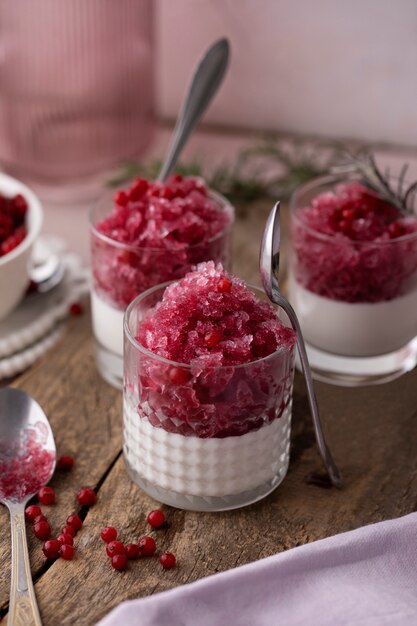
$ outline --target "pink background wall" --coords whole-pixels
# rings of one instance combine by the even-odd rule
[[[277,0],[158,0],[157,30],[158,66],[157,83],[159,112],[163,117],[172,118],[176,115],[191,71],[196,59],[210,42],[219,36],[228,35],[232,44],[232,64],[224,86],[206,117],[207,121],[235,126],[273,129],[337,137],[347,137],[412,145],[417,143],[417,2],[413,0]]]

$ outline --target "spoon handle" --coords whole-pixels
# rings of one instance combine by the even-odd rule
[[[30,568],[25,525],[24,508],[24,504],[8,504],[11,522],[12,554],[12,564],[11,587],[8,618],[7,623],[11,626],[42,626],[33,586]]]
[[[174,167],[180,153],[190,134],[202,116],[221,83],[227,67],[229,55],[229,45],[228,40],[223,38],[215,42],[206,52],[196,68],[174,130],[167,154],[157,180],[163,181],[168,177]]]
[[[317,445],[332,484],[340,489],[343,483],[341,475],[326,443],[319,413],[318,406],[313,384],[312,376],[301,328],[297,317],[294,310],[289,302],[279,294],[275,294],[278,303],[286,312],[297,335],[297,344],[307,388],[308,396]]]

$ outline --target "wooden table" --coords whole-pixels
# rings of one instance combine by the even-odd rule
[[[124,541],[134,540],[147,532],[146,514],[158,505],[130,481],[125,471],[121,449],[122,443],[121,393],[108,386],[96,373],[89,315],[71,320],[62,342],[31,369],[14,381],[14,385],[27,391],[42,405],[51,422],[59,453],[73,454],[77,462],[70,474],[56,474],[51,483],[58,493],[58,504],[45,508],[55,532],[62,528],[68,514],[76,510],[75,493],[83,485],[93,486],[98,492],[98,503],[86,514],[83,528],[76,538],[76,558],[72,561],[44,562],[40,543],[28,528],[32,572],[44,626],[90,626],[123,600],[152,594],[325,537],[370,523],[403,515],[416,509],[417,499],[417,370],[392,383],[372,388],[345,389],[317,383],[316,389],[329,441],[346,480],[344,490],[324,489],[305,483],[306,475],[321,468],[315,444],[303,380],[297,373],[295,382],[291,462],[288,475],[276,492],[258,504],[237,511],[213,514],[187,512],[164,507],[170,527],[153,533],[160,548],[172,550],[178,558],[178,568],[164,572],[155,557],[131,562],[128,572],[118,573],[111,569],[100,536],[101,527],[115,525]],[[256,281],[258,246],[269,203],[240,208],[236,227],[234,271],[248,280]],[[0,508],[0,615],[7,614],[10,579],[10,541],[7,510]]]

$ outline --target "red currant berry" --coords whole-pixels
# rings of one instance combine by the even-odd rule
[[[125,554],[115,554],[111,559],[111,564],[113,568],[119,571],[125,570],[127,566],[128,560]]]
[[[230,293],[232,286],[232,284],[230,280],[226,278],[221,278],[223,279],[220,279],[217,285],[217,291],[221,293]]]
[[[167,552],[165,553],[161,553],[159,560],[162,566],[166,569],[170,569],[175,567],[176,563],[176,557],[171,553]]]
[[[47,517],[43,514],[42,513],[36,517],[33,521],[33,524],[35,524],[39,522],[44,521],[48,522]]]
[[[26,508],[25,513],[26,519],[31,522],[34,522],[35,518],[43,514],[40,507],[36,505],[31,505]]]
[[[74,537],[76,533],[75,529],[71,526],[67,525],[62,529],[61,533],[65,535],[69,535],[72,537]]]
[[[100,535],[102,540],[106,543],[116,540],[117,536],[117,530],[113,527],[106,527],[104,528],[103,528]]]
[[[74,464],[74,460],[72,456],[68,455],[63,455],[58,459],[57,464],[57,466],[58,470],[63,471],[70,471],[72,468]]]
[[[404,230],[402,225],[398,222],[391,222],[388,227],[388,233],[391,239],[392,238],[396,238],[401,236],[404,234]]]
[[[45,505],[49,505],[54,503],[56,499],[56,495],[54,489],[50,487],[46,486],[41,488],[38,492],[38,498],[41,503]]]
[[[190,371],[186,369],[178,367],[172,367],[169,371],[169,378],[172,383],[176,385],[181,385],[186,383],[190,380],[192,376]]]
[[[149,186],[148,182],[144,179],[138,178],[131,187],[129,191],[129,199],[133,201],[138,200],[145,194]]]
[[[106,547],[106,552],[107,554],[110,558],[117,554],[120,554],[125,555],[125,549],[124,544],[120,541],[115,540],[108,543]]]
[[[63,544],[60,548],[59,553],[61,557],[65,560],[72,560],[72,559],[74,555],[74,548],[72,545],[68,544]]]
[[[157,528],[162,526],[165,522],[165,515],[163,511],[161,510],[154,510],[149,513],[147,519],[148,523],[154,528]]]
[[[77,495],[77,499],[80,504],[86,506],[92,506],[95,504],[97,497],[95,493],[91,488],[85,487],[80,490]]]
[[[60,542],[56,539],[52,539],[45,542],[43,546],[42,550],[46,558],[50,559],[54,559],[59,558],[59,553],[61,546]]]
[[[138,547],[140,551],[141,556],[151,556],[155,553],[156,549],[156,545],[155,541],[152,537],[148,536],[145,536],[140,539],[138,543]]]
[[[34,524],[33,528],[35,536],[39,539],[45,540],[49,537],[51,532],[51,528],[48,522],[46,521],[39,521]]]
[[[116,205],[121,206],[126,206],[128,202],[128,196],[125,191],[120,191],[115,194],[114,200]]]
[[[17,218],[18,217],[23,218],[25,215],[27,211],[28,205],[26,200],[21,194],[17,194],[12,200],[12,205],[13,211]]]
[[[78,515],[73,514],[68,517],[66,521],[68,526],[72,527],[76,532],[81,529],[82,525],[83,525],[82,521]]]
[[[207,346],[211,348],[216,347],[222,339],[222,334],[220,330],[214,329],[206,334],[204,338],[204,341]]]
[[[61,545],[73,545],[74,539],[70,534],[66,534],[62,533],[57,538],[57,539]]]
[[[83,311],[83,307],[82,306],[80,303],[74,302],[69,307],[69,313],[73,316],[78,316],[82,315]]]
[[[139,557],[140,555],[140,550],[138,545],[133,543],[132,543],[125,545],[125,552],[128,559],[135,559]]]

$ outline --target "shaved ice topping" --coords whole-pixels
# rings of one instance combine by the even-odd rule
[[[147,419],[153,426],[186,436],[211,437],[239,436],[255,430],[281,416],[291,401],[294,360],[295,333],[278,319],[276,310],[269,302],[261,301],[243,281],[227,273],[220,264],[211,261],[200,264],[181,280],[167,287],[160,302],[147,312],[137,328],[136,341],[151,353],[139,350],[137,369],[138,381],[127,380],[127,387],[139,385],[139,417]]]
[[[113,208],[106,217],[95,224],[92,239],[92,256],[94,287],[99,294],[118,308],[125,308],[136,295],[157,284],[182,277],[194,265],[202,261],[213,259],[227,264],[229,260],[229,237],[233,214],[231,207],[221,197],[211,194],[201,178],[173,175],[165,182],[151,182],[138,178],[126,191],[120,191],[115,195]]]
[[[268,302],[259,300],[253,292],[238,278],[227,273],[220,264],[211,261],[198,265],[196,270],[189,273],[181,280],[167,287],[162,300],[141,324],[136,338],[142,345],[155,354],[170,360],[202,367],[243,364],[268,356],[281,347],[291,348],[295,340],[294,331],[283,324],[277,317],[276,309]]]
[[[292,235],[296,266],[296,280],[310,291],[331,299],[349,302],[377,302],[393,299],[408,290],[410,281],[417,268],[417,237],[409,237],[417,232],[417,216],[404,214],[359,182],[351,181],[336,186],[333,190],[318,194],[306,207],[298,209],[292,222]]]

